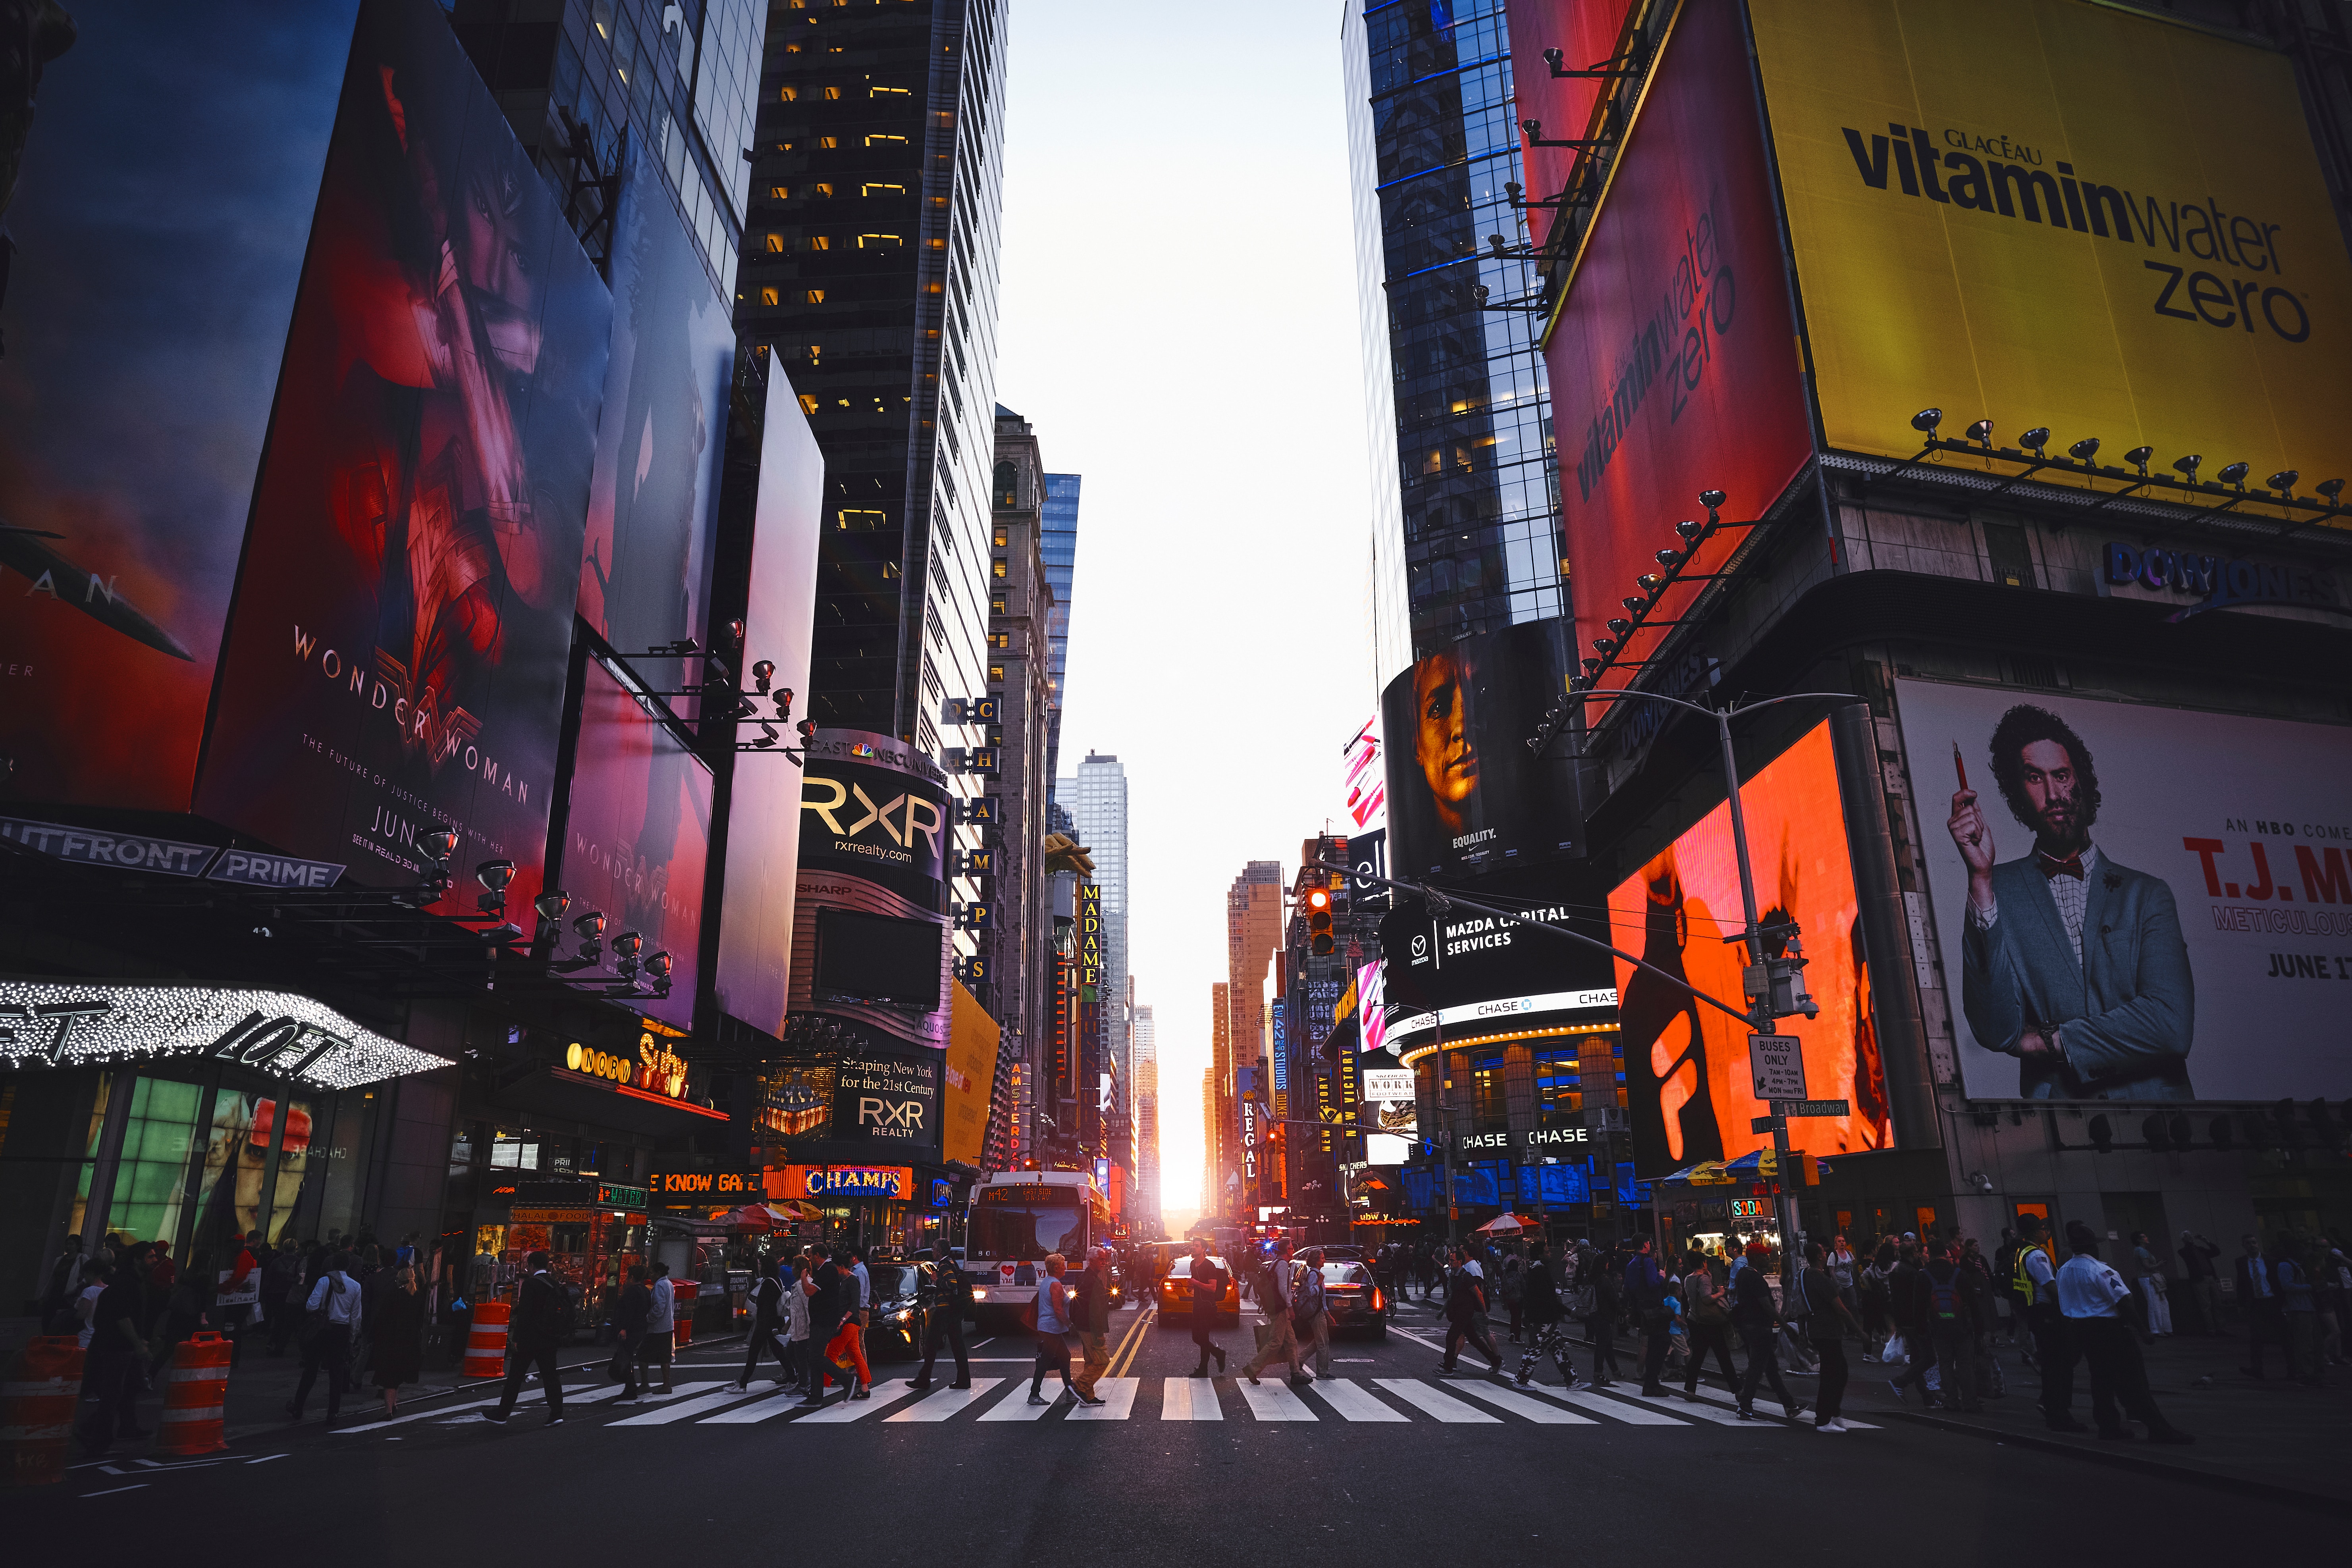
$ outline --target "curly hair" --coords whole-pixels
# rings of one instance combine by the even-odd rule
[[[2018,821],[2032,831],[2040,827],[2024,790],[2021,752],[2028,746],[2046,739],[2065,747],[2080,779],[2075,798],[2081,811],[2081,826],[2086,831],[2097,817],[2101,798],[2095,764],[2086,745],[2063,719],[2048,710],[2021,703],[2004,712],[1990,740],[1992,770],[2002,797]]]

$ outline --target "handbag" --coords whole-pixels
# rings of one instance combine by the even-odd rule
[[[297,1343],[307,1352],[316,1342],[328,1322],[328,1314],[333,1304],[340,1298],[341,1287],[330,1274],[327,1278],[329,1292],[325,1301],[317,1310],[306,1310],[297,1328]]]

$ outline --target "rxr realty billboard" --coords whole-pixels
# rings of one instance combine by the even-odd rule
[[[2352,391],[2343,365],[2352,275],[2288,55],[2085,0],[1759,0],[1750,7],[1828,444],[1903,456],[1917,451],[1908,420],[1923,405],[1947,410],[1947,435],[1980,416],[1997,420],[2003,440],[2033,424],[2052,427],[2054,451],[2083,436],[2101,437],[2109,464],[2128,447],[2152,443],[2159,465],[2184,453],[2319,476],[2342,469]]]
[[[2352,772],[2352,729],[1917,681],[1897,682],[1901,726],[1917,793],[1934,916],[1967,1092],[1977,1099],[2263,1099],[2329,1092],[2342,1079],[2346,1034],[2341,985],[2352,973],[2352,818],[2343,782]]]

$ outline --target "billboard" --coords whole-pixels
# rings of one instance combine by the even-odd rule
[[[1617,55],[1629,16],[1637,9],[1632,0],[1510,0],[1507,6],[1507,32],[1512,43],[1512,78],[1518,119],[1538,120],[1543,141],[1585,139],[1598,101],[1617,83],[1606,78],[1553,78],[1542,54],[1557,47],[1564,69],[1581,70],[1602,65]],[[1567,187],[1577,162],[1588,155],[1573,148],[1536,146],[1522,142],[1527,195],[1530,201],[1556,197]],[[1535,242],[1542,246],[1551,225],[1559,221],[1561,209],[1535,209],[1528,214]]]
[[[941,1094],[942,1160],[981,1167],[992,1103],[1002,1027],[960,982],[953,982],[949,1041],[943,1066],[944,1087]]]
[[[599,909],[608,916],[605,973],[612,972],[611,938],[633,930],[644,938],[645,953],[667,952],[674,964],[669,998],[620,998],[626,1005],[682,1030],[691,1028],[697,990],[706,864],[711,829],[711,773],[661,718],[656,700],[634,695],[600,660],[584,660],[580,724],[564,825],[551,858],[551,874],[571,896],[573,915]]]
[[[614,314],[581,567],[578,612],[590,627],[663,687],[694,684],[699,666],[644,657],[650,647],[705,638],[713,628],[709,597],[715,529],[735,348],[730,309],[716,290],[654,167],[631,147],[614,220],[609,274]]]
[[[790,1011],[814,1011],[853,1020],[866,1030],[898,1040],[943,1048],[949,1040],[951,953],[945,872],[950,810],[945,776],[926,753],[885,735],[843,729],[819,731],[809,742],[801,779],[801,829],[789,981]],[[929,1006],[820,999],[815,987],[818,949],[826,909],[932,925],[940,931],[934,999]]]
[[[2352,951],[2352,826],[2341,781],[2352,772],[2352,728],[1914,681],[1897,682],[1900,721],[1918,804],[1927,883],[1965,1089],[1971,1098],[2264,1100],[2324,1092],[2342,1076],[2343,1005],[2334,992]]]
[[[770,1036],[782,1036],[789,1006],[796,881],[802,835],[802,775],[777,750],[738,754],[730,786],[714,994],[719,1009]],[[738,375],[747,392],[764,368],[758,483],[747,598],[744,661],[774,663],[773,686],[807,694],[824,458],[782,368],[751,361]],[[793,708],[796,718],[809,711],[804,695]]]
[[[196,6],[160,0],[126,0],[106,6],[8,5],[0,36],[0,799],[178,812],[188,810],[207,702],[352,35],[357,0],[296,5],[242,0]]]
[[[1581,852],[1582,824],[1573,765],[1565,759],[1536,759],[1526,745],[1573,669],[1565,621],[1552,618],[1465,638],[1423,657],[1389,684],[1381,703],[1384,732],[1393,742],[1386,758],[1390,860],[1400,877],[1468,875]]]
[[[1378,713],[1366,721],[1343,749],[1343,790],[1345,810],[1353,833],[1382,831],[1386,819],[1386,768]]]
[[[610,298],[437,7],[425,0],[373,0],[362,9],[335,123],[219,669],[196,790],[196,810],[286,852],[349,862],[359,881],[403,884],[422,870],[415,835],[446,824],[458,831],[457,884],[438,910],[471,914],[476,892],[464,870],[486,859],[514,862],[509,908],[526,908],[541,885],[590,475],[610,328]]]
[[[1908,418],[1925,405],[1948,411],[1948,434],[1982,415],[1999,422],[1999,442],[2032,424],[2055,430],[2054,446],[2097,435],[2110,456],[2147,443],[2161,465],[2189,451],[2251,463],[2254,476],[2286,468],[2332,472],[2344,457],[2352,396],[2340,365],[2352,321],[2352,273],[2288,56],[2124,10],[2074,0],[1993,0],[1961,9],[1921,0],[1758,0],[1753,22],[1829,444],[1906,457],[1918,449]]]
[[[1870,998],[1869,977],[1829,723],[1823,721],[1740,786],[1760,918],[1767,926],[1794,919],[1801,936],[1807,988],[1819,1004],[1819,1017],[1778,1019],[1775,1032],[1797,1038],[1810,1097],[1849,1101],[1848,1116],[1790,1120],[1791,1146],[1821,1156],[1891,1147],[1893,1132]],[[1750,1121],[1769,1109],[1754,1095],[1747,1028],[1656,976],[1617,958],[1620,1033],[1636,1169],[1654,1174],[1699,1161],[1727,1159],[1772,1145],[1771,1134],[1751,1133]],[[1722,939],[1743,929],[1742,901],[1727,805],[1719,805],[1618,887],[1608,899],[1612,945],[1735,1007],[1743,1006],[1743,948]]]
[[[1705,515],[1695,497],[1705,488],[1727,492],[1726,519],[1761,517],[1811,456],[1812,445],[1758,110],[1738,5],[1717,2],[1685,5],[1661,47],[1592,223],[1575,258],[1545,350],[1557,433],[1577,650],[1587,653],[1664,548],[1679,546],[1675,523]],[[1650,619],[1661,626],[1682,615],[1703,583],[1685,580],[1655,601]],[[1697,575],[1718,570],[1746,531],[1717,533],[1686,569]],[[1632,658],[1655,652],[1637,632]]]

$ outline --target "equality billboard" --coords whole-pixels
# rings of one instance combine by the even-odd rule
[[[290,5],[255,0],[121,0],[110,5],[7,5],[0,18],[0,799],[178,812],[189,807],[207,701],[352,34],[356,0]]]
[[[659,716],[656,701],[628,690],[602,662],[585,659],[579,729],[564,822],[550,872],[570,895],[572,915],[597,909],[607,915],[606,943],[625,931],[642,936],[645,953],[667,952],[674,965],[668,998],[620,998],[638,1011],[682,1029],[691,1029],[699,974],[698,958],[706,865],[712,825],[712,779],[709,769]]]
[[[1696,497],[1709,487],[1727,492],[1726,519],[1761,517],[1811,455],[1812,445],[1756,99],[1738,5],[1720,0],[1692,0],[1670,25],[1593,219],[1573,263],[1545,350],[1554,413],[1578,652],[1587,653],[1664,548],[1679,548],[1675,524],[1704,514]],[[1688,576],[1653,604],[1651,622],[1663,626],[1683,614],[1703,583],[1690,578],[1717,570],[1746,532],[1730,528],[1713,537],[1688,567]],[[1645,657],[1655,649],[1638,632],[1627,657]]]
[[[2288,55],[2084,0],[1990,0],[1960,8],[1927,0],[1756,0],[1754,27],[1829,444],[1855,451],[1907,455],[1918,450],[1908,418],[1927,405],[1948,411],[1947,435],[1980,416],[1996,420],[2000,442],[2033,424],[2054,430],[2053,448],[2096,435],[2111,463],[2129,446],[2153,444],[2158,467],[2183,453],[2248,462],[2255,477],[2290,467],[2324,475],[2342,465],[2352,393],[2341,366],[2352,321],[2352,274]]]
[[[730,308],[715,289],[652,164],[632,149],[616,208],[609,272],[614,314],[581,570],[578,613],[592,629],[662,685],[691,685],[698,667],[645,657],[649,648],[708,636],[713,617],[709,601],[716,523],[735,347]]]
[[[1892,1147],[1893,1129],[1871,998],[1870,978],[1829,724],[1825,720],[1743,783],[1740,791],[1762,925],[1796,922],[1819,1016],[1777,1019],[1774,1030],[1797,1040],[1808,1097],[1848,1101],[1848,1116],[1790,1120],[1791,1145],[1819,1156]],[[1756,1097],[1747,1027],[1654,974],[1617,958],[1620,1032],[1636,1169],[1654,1174],[1696,1162],[1726,1159],[1773,1145],[1771,1135],[1748,1130],[1769,1106]],[[1742,900],[1727,805],[1721,804],[1611,893],[1608,904],[1612,944],[1732,1007],[1743,1007],[1743,948],[1722,940],[1744,929]]]
[[[789,1007],[796,881],[802,838],[802,773],[776,750],[739,753],[730,782],[715,987],[720,1010],[772,1036],[782,1036]],[[759,466],[745,614],[744,664],[773,663],[772,688],[795,692],[794,719],[808,715],[813,610],[824,480],[824,458],[782,368],[768,363],[765,369]],[[760,364],[748,361],[738,372],[748,391]]]
[[[509,909],[523,909],[541,888],[596,424],[607,356],[611,298],[436,6],[426,0],[372,0],[362,8],[331,139],[220,666],[196,792],[197,811],[285,852],[350,863],[360,881],[407,883],[423,868],[415,835],[446,824],[457,830],[459,880],[440,911],[470,914],[476,891],[462,871],[485,859],[514,862]]]
[[[1527,746],[1549,706],[1562,695],[1572,665],[1565,622],[1556,617],[1465,638],[1431,653],[1391,682],[1383,695],[1382,724],[1389,744],[1386,770],[1390,859],[1400,876],[1473,874],[1581,853],[1582,822],[1573,762],[1535,758]]]
[[[1930,900],[1966,1092],[1974,1099],[2263,1099],[2327,1092],[2342,1078],[2343,1005],[2336,993],[2352,940],[2352,818],[2341,782],[2352,773],[2352,728],[1916,681],[1897,682],[1898,711],[1917,799]]]
[[[808,743],[806,765],[801,778],[801,829],[790,975],[791,1011],[818,1011],[853,1021],[876,1035],[942,1049],[950,1039],[950,949],[945,871],[951,825],[946,777],[926,753],[886,735],[842,729],[819,731]],[[906,984],[909,967],[919,957],[927,967],[919,987]]]

